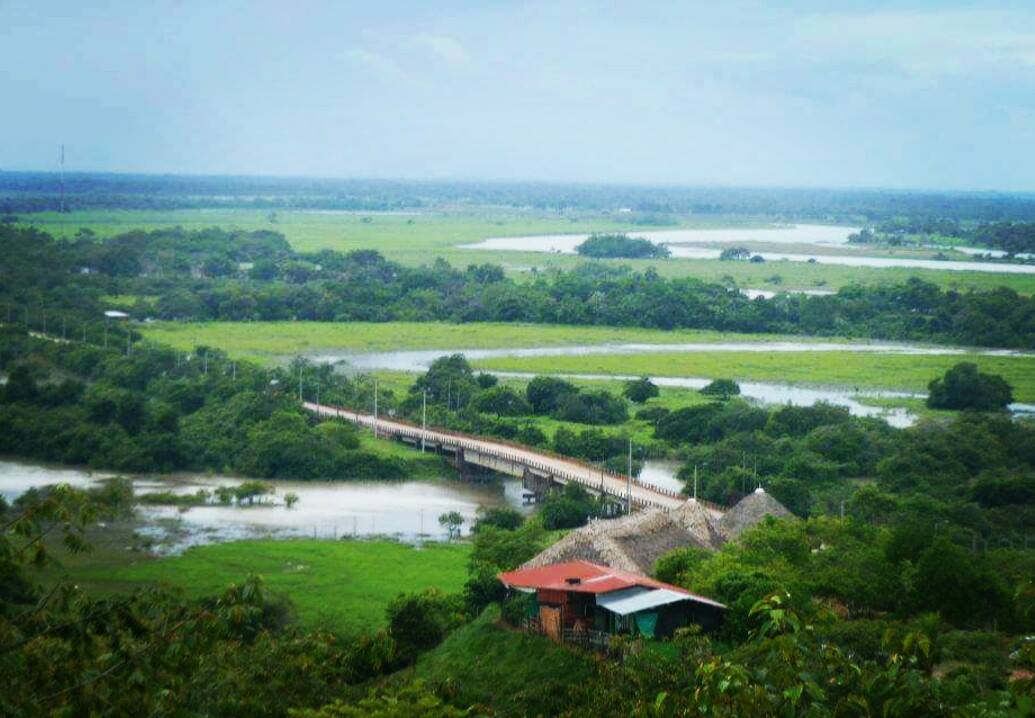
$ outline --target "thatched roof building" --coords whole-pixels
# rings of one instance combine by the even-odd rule
[[[777,518],[794,517],[792,513],[776,499],[759,487],[752,493],[746,496],[724,514],[717,525],[725,540],[737,540],[744,532],[758,524],[767,516],[773,516]]]
[[[524,564],[524,569],[564,562],[582,560],[636,573],[651,574],[658,559],[670,551],[681,548],[696,547],[712,550],[718,549],[724,542],[737,539],[744,531],[760,522],[765,516],[786,517],[793,516],[786,508],[762,489],[758,489],[723,514],[692,499],[673,509],[649,509],[611,520],[596,520],[572,532]]]
[[[722,538],[711,512],[695,501],[689,501],[682,506],[672,510],[649,509],[616,519],[594,521],[584,527],[574,531],[527,562],[524,567],[533,567],[574,560],[586,560],[622,570],[646,574],[651,573],[658,558],[675,549],[691,546],[713,549],[721,544]]]

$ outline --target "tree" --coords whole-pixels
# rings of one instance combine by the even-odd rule
[[[526,385],[526,397],[534,413],[540,415],[549,414],[556,411],[565,398],[578,393],[578,388],[569,382],[551,376],[536,376]]]
[[[748,259],[750,256],[750,250],[742,246],[735,246],[724,249],[720,252],[719,259],[722,261],[728,261]]]
[[[540,512],[543,527],[548,530],[575,528],[585,525],[589,519],[599,515],[600,508],[598,503],[581,485],[574,482],[568,482],[561,492],[548,496],[543,503]]]
[[[700,390],[700,393],[709,396],[716,396],[724,400],[740,394],[741,390],[739,384],[731,379],[715,379]]]
[[[298,502],[300,497],[294,492],[289,492],[284,495],[284,500],[286,508],[290,509]]]
[[[638,379],[627,381],[624,386],[623,395],[628,399],[636,403],[644,403],[651,398],[657,397],[660,393],[658,387],[650,381],[648,377],[645,376]]]
[[[526,415],[531,413],[531,406],[519,393],[509,386],[496,386],[482,391],[477,394],[471,404],[476,411],[495,414],[497,417]]]
[[[460,537],[461,528],[465,521],[462,515],[456,511],[450,511],[439,516],[438,521],[439,525],[446,529],[450,541]]]
[[[930,408],[963,410],[970,409],[981,411],[996,411],[1005,409],[1013,400],[1012,388],[1001,376],[979,372],[976,363],[962,362],[948,370],[942,378],[933,380],[929,385],[929,393],[927,404]]]

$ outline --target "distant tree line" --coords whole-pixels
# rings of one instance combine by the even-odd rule
[[[209,176],[144,175],[93,173],[66,173],[64,201],[65,209],[150,209],[233,208],[387,211],[451,205],[509,207],[519,211],[560,212],[577,218],[579,212],[611,212],[623,224],[662,225],[672,223],[671,215],[750,215],[792,220],[874,222],[911,218],[915,222],[951,217],[967,221],[1035,220],[1035,201],[1024,195],[917,192],[847,189],[734,188],[694,188],[511,182],[480,182]],[[58,211],[62,201],[58,173],[0,172],[0,214]]]
[[[438,259],[431,266],[407,267],[389,261],[374,251],[296,253],[278,233],[217,230],[134,232],[102,241],[87,232],[65,244],[35,230],[0,224],[0,246],[7,270],[0,279],[0,313],[39,329],[43,314],[66,311],[97,318],[105,295],[127,294],[138,298],[129,311],[140,320],[149,317],[180,320],[485,321],[707,329],[948,342],[982,346],[1035,348],[1035,299],[1005,288],[987,291],[955,292],[915,279],[896,285],[849,286],[830,296],[781,294],[771,299],[745,297],[736,289],[691,278],[664,279],[651,269],[641,272],[592,262],[572,270],[538,274],[526,281],[509,280],[498,265],[482,264],[459,270]]]

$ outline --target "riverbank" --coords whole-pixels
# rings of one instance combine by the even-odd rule
[[[1015,401],[1027,403],[1035,402],[1035,359],[1028,356],[984,356],[976,354],[942,355],[905,355],[846,352],[727,352],[657,353],[646,351],[637,355],[602,355],[531,357],[502,357],[472,361],[473,365],[482,370],[561,374],[646,375],[664,377],[732,378],[739,381],[766,381],[817,387],[836,386],[859,389],[913,392],[926,392],[928,383],[959,362],[966,361],[976,363],[981,371],[1002,375],[1014,388]]]

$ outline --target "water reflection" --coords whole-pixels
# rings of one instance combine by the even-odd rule
[[[681,492],[684,488],[683,482],[676,477],[681,466],[680,462],[669,460],[646,460],[643,465],[641,472],[637,478],[642,482],[661,488]]]
[[[636,343],[622,343],[587,345],[481,349],[454,348],[363,353],[331,352],[309,355],[312,360],[330,363],[343,362],[356,371],[387,370],[405,372],[424,372],[436,358],[460,352],[470,361],[510,357],[573,356],[598,355],[634,355],[646,353],[677,352],[755,352],[759,353],[816,352],[843,352],[912,355],[1034,356],[1031,352],[1006,349],[975,349],[945,346],[927,346],[907,343],[814,341],[742,341],[736,342]]]
[[[824,225],[799,224],[782,227],[662,230],[630,232],[632,236],[645,238],[668,247],[673,257],[689,259],[718,259],[723,247],[700,246],[704,244],[732,245],[737,243],[792,244],[822,248],[838,247],[847,251],[837,254],[792,252],[761,250],[754,253],[771,262],[785,261],[861,267],[904,268],[1002,273],[1035,274],[1035,264],[1017,264],[998,262],[871,256],[864,254],[871,248],[846,243],[850,234],[857,232],[859,228]],[[469,249],[545,252],[567,254],[575,254],[578,246],[588,238],[589,234],[566,234],[517,237],[497,237],[462,246]],[[975,248],[960,248],[961,253],[971,255],[987,255],[993,258],[1004,256],[995,250],[983,250]]]
[[[466,534],[479,509],[507,505],[521,509],[521,486],[518,480],[500,478],[479,484],[454,480],[388,482],[368,481],[317,482],[271,481],[276,493],[266,498],[268,504],[241,507],[210,504],[182,511],[172,506],[139,506],[138,513],[142,522],[139,532],[154,539],[158,553],[177,553],[193,545],[260,537],[314,536],[319,538],[389,536],[411,542],[422,537],[437,540],[446,538],[446,532],[437,522],[441,514],[457,510],[465,519],[464,530]],[[30,488],[63,482],[85,489],[114,474],[7,461],[0,461],[0,494],[10,502]],[[137,494],[168,490],[181,495],[238,483],[242,480],[218,476],[178,475],[166,477],[154,476],[130,476]],[[297,504],[289,510],[283,503],[283,496],[290,491],[300,496]]]

